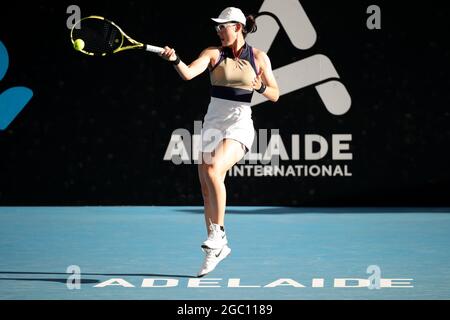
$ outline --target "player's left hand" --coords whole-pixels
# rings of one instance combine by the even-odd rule
[[[261,88],[262,84],[262,81],[261,76],[263,72],[263,70],[260,70],[259,72],[252,82],[252,85],[253,89],[257,90]]]

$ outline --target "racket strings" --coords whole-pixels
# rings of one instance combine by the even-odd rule
[[[94,18],[88,19],[90,18],[81,21],[80,29],[74,29],[73,40],[82,39],[85,45],[83,50],[96,55],[107,54],[112,53],[122,45],[122,34],[119,29],[108,21]]]
[[[113,50],[120,46],[119,40],[120,42],[120,36],[118,36],[118,29],[112,25],[108,23],[105,23],[104,28],[105,40],[105,44],[112,50]]]

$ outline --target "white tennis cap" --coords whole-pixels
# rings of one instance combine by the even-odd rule
[[[210,18],[217,23],[222,23],[231,22],[233,21],[241,23],[245,26],[246,24],[246,18],[242,11],[240,9],[233,7],[228,7],[222,11],[218,18]]]

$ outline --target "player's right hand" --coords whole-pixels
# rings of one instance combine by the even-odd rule
[[[177,56],[176,55],[175,50],[167,46],[165,46],[163,52],[159,54],[162,58],[168,61],[175,61]]]

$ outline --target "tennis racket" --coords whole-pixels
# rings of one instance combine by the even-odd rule
[[[75,49],[85,54],[92,56],[104,56],[131,49],[140,49],[155,53],[160,53],[164,51],[164,49],[160,47],[144,44],[133,39],[129,36],[118,26],[115,23],[100,16],[91,16],[80,19],[71,29],[71,40]]]

